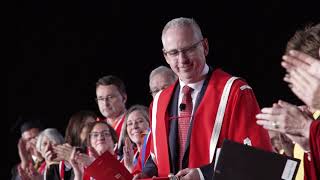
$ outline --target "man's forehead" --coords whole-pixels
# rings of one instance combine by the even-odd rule
[[[32,128],[28,130],[27,130],[22,133],[22,137],[27,140],[28,139],[36,137],[39,133],[39,129],[37,128]]]
[[[108,85],[101,85],[97,88],[97,92],[110,93],[120,93],[120,92],[117,86],[112,84]]]

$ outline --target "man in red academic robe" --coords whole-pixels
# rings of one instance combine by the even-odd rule
[[[215,149],[220,147],[225,138],[266,150],[271,151],[271,143],[267,131],[257,125],[255,115],[260,111],[252,89],[242,80],[233,77],[219,69],[211,69],[206,63],[206,56],[209,50],[207,39],[203,38],[199,27],[193,19],[183,18],[178,18],[169,22],[165,27],[162,34],[163,50],[166,61],[174,72],[178,75],[179,79],[176,83],[170,86],[156,95],[151,106],[151,112],[150,116],[152,129],[154,161],[149,158],[141,174],[135,178],[148,177],[155,175],[166,177],[171,174],[188,179],[212,179],[215,153]],[[185,147],[182,154],[179,146],[185,141],[181,141],[180,135],[184,133],[179,121],[182,113],[186,107],[183,100],[186,93],[181,91],[185,85],[192,89],[191,94],[191,99],[188,104],[192,101],[192,110],[188,126]]]

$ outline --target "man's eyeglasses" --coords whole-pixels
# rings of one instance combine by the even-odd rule
[[[103,102],[108,101],[109,102],[113,100],[118,96],[114,95],[109,95],[106,97],[99,97],[95,99],[97,103],[98,102]]]
[[[90,133],[90,137],[93,139],[98,139],[99,135],[105,137],[105,138],[111,136],[111,133],[107,130],[105,130],[101,132],[92,132]]]
[[[203,40],[203,39],[195,43],[190,46],[183,48],[179,50],[180,49],[175,49],[168,51],[167,52],[164,48],[163,51],[164,54],[173,58],[178,56],[180,52],[181,53],[182,53],[187,56],[191,56],[195,51],[198,46]]]

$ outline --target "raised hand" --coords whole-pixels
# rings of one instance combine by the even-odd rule
[[[308,138],[309,134],[307,130],[309,129],[312,119],[311,117],[310,117],[305,113],[301,111],[298,107],[286,102],[280,100],[278,103],[280,105],[268,108],[263,108],[260,113],[256,115],[257,120],[258,118],[257,124],[263,126],[265,129],[275,131],[292,135],[303,136]]]
[[[73,147],[67,143],[59,145],[53,147],[53,151],[55,152],[57,156],[56,156],[55,160],[58,161],[64,160],[70,162],[71,155],[73,150]]]
[[[290,87],[294,94],[302,100],[305,104],[313,109],[320,109],[320,78],[318,78],[312,75],[305,70],[300,68],[297,68],[293,70],[289,74],[284,77],[284,81],[288,82]],[[318,71],[320,72],[320,68]]]
[[[32,161],[31,155],[27,150],[26,145],[26,141],[22,138],[20,138],[18,144],[18,151],[21,162],[21,165],[23,169],[27,168],[28,164]]]
[[[87,167],[91,165],[95,160],[97,157],[98,159],[98,155],[97,153],[92,147],[88,147],[88,154],[81,153],[77,152],[76,157],[77,162],[81,164],[83,167]]]
[[[284,61],[281,64],[289,73],[296,68],[300,68],[306,71],[312,75],[317,77],[320,78],[320,60],[318,59],[316,59],[302,52],[294,50],[290,50],[288,55],[285,55],[282,57]]]
[[[22,180],[41,180],[43,179],[42,175],[41,175],[36,171],[31,163],[29,163],[29,165],[25,168],[20,167],[22,166],[18,166],[18,173],[21,179]]]
[[[72,151],[70,155],[69,162],[71,165],[73,169],[75,175],[74,180],[82,180],[83,178],[84,166],[81,162],[81,160],[79,160],[79,157],[81,153],[76,151],[76,148],[74,147],[73,146]]]
[[[129,138],[127,137],[125,140],[125,144],[123,148],[124,160],[124,164],[126,168],[127,168],[129,172],[132,172],[134,166],[133,161],[134,157],[134,153],[133,146]]]

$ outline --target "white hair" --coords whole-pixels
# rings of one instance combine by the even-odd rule
[[[37,151],[41,152],[42,148],[42,143],[43,139],[45,136],[53,142],[57,144],[62,144],[64,143],[64,139],[60,132],[57,129],[53,128],[48,128],[44,130],[38,135],[36,146]]]
[[[177,77],[175,73],[169,68],[165,66],[160,66],[151,71],[150,75],[149,76],[149,85],[150,83],[152,78],[156,75],[161,74],[168,77],[170,81],[170,84],[176,81],[177,79]]]
[[[166,24],[163,29],[162,34],[162,38],[161,36],[162,42],[164,42],[164,38],[167,31],[171,28],[176,28],[191,27],[197,38],[198,37],[199,39],[203,39],[203,36],[201,30],[199,26],[195,20],[191,18],[179,17],[181,18],[177,18],[173,19]]]

